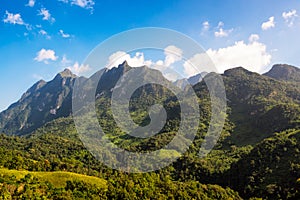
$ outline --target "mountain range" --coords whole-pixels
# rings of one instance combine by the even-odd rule
[[[231,137],[232,142],[237,143],[237,139],[241,144],[245,143],[248,139],[240,134],[248,136],[250,134],[259,140],[276,131],[282,130],[295,125],[291,122],[296,122],[297,115],[300,98],[300,90],[297,83],[300,79],[300,72],[299,68],[288,65],[274,65],[270,71],[262,75],[248,71],[241,67],[230,69],[224,72],[223,76],[228,101],[228,105],[230,109],[229,116],[230,121],[234,124],[235,130]],[[79,79],[83,83],[88,86],[97,84],[97,78],[99,73],[103,73],[98,83],[96,94],[97,99],[103,94],[109,95],[119,79],[122,75],[131,69],[126,61],[117,67],[110,69],[103,69],[88,78],[75,76],[70,70],[66,69],[55,76],[53,80],[47,82],[40,80],[25,92],[19,100],[0,113],[0,129],[3,133],[15,135],[22,135],[27,134],[40,127],[44,124],[58,118],[72,116],[72,93],[75,80]],[[196,93],[203,89],[202,85],[206,83],[201,79],[208,73],[202,73],[186,80],[194,86]],[[164,78],[160,72],[145,66],[140,68],[142,72],[139,76],[147,76],[147,72],[155,72],[156,76],[161,76],[162,80]],[[268,119],[278,113],[285,116],[286,121],[282,121],[278,122]],[[287,110],[284,104],[293,102],[296,106]],[[173,84],[183,87],[181,79]],[[282,118],[278,116],[278,120]]]
[[[112,94],[121,76],[133,69],[125,62],[111,69],[104,68],[88,78],[77,76],[67,69],[59,73],[49,82],[41,80],[36,83],[23,94],[19,100],[0,113],[0,130],[5,134],[0,134],[0,194],[28,199],[38,196],[47,196],[51,199],[97,198],[120,199],[143,196],[147,199],[155,198],[170,199],[254,199],[258,198],[269,199],[300,199],[300,193],[300,141],[300,105],[299,68],[288,65],[274,65],[270,71],[261,75],[239,67],[227,70],[221,75],[225,86],[227,102],[227,109],[225,125],[216,146],[205,158],[199,158],[198,153],[210,123],[211,112],[210,97],[205,78],[215,74],[200,74],[182,82],[190,82],[198,98],[200,115],[198,133],[187,152],[168,167],[151,173],[141,174],[129,174],[106,167],[89,153],[80,140],[72,116],[72,92],[77,81],[83,85],[78,95],[82,102],[91,100],[83,94],[97,85],[96,91],[94,95],[98,121],[109,139],[115,144],[130,151],[145,152],[162,148],[174,138],[180,124],[180,107],[178,100],[170,90],[158,84],[147,84],[134,91],[129,103],[129,109],[131,117],[135,123],[145,126],[151,121],[148,110],[151,105],[160,104],[164,106],[167,114],[166,124],[158,134],[145,139],[131,137],[125,133],[116,125],[110,108]],[[136,78],[142,81],[154,77],[183,88],[183,84],[173,83],[164,78],[162,72],[143,66],[135,69]],[[175,145],[174,150],[160,154],[165,159],[177,154]],[[103,156],[108,159],[112,155],[103,151]],[[84,175],[69,173],[65,171],[79,173]],[[96,177],[85,177],[91,175]]]

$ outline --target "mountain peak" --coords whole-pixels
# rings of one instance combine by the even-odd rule
[[[61,72],[57,74],[60,75],[62,77],[69,77],[73,78],[78,77],[76,75],[71,72],[71,70],[70,70],[67,68],[65,69]]]
[[[129,66],[129,65],[127,61],[126,59],[122,64],[118,65],[121,66]]]
[[[126,60],[123,62],[123,63],[118,65],[117,68],[121,69],[125,71],[127,71],[131,69],[131,67]]]
[[[240,66],[241,67],[237,67],[225,70],[224,73],[225,76],[234,76],[246,74],[247,75],[255,74],[255,73],[248,70]]]
[[[285,64],[276,64],[271,68],[272,69],[263,75],[279,80],[290,81],[300,82],[300,69],[294,66]]]

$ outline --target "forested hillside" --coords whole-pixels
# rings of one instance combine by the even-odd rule
[[[222,75],[226,91],[227,103],[226,121],[221,135],[215,148],[204,158],[199,158],[198,154],[210,122],[211,112],[210,97],[204,78],[193,87],[198,98],[200,116],[197,135],[187,152],[169,166],[153,172],[132,174],[110,169],[93,157],[80,140],[71,113],[73,83],[78,79],[85,83],[85,89],[89,89],[89,85],[95,83],[95,75],[90,78],[78,77],[68,71],[61,72],[50,82],[40,81],[30,88],[21,99],[0,114],[0,127],[2,131],[0,138],[0,199],[44,199],[178,199],[248,199],[252,198],[275,199],[300,199],[300,136],[300,90],[297,73],[287,73],[289,77],[277,76],[278,64],[271,71],[263,75],[248,71],[241,67],[227,70]],[[115,123],[110,107],[112,90],[120,76],[132,68],[125,62],[118,67],[104,70],[95,95],[98,120],[108,138],[115,144],[130,151],[145,152],[160,149],[174,138],[180,124],[180,106],[177,99],[171,91],[157,84],[148,84],[135,91],[130,101],[129,108],[131,116],[135,123],[144,126],[150,122],[148,110],[150,106],[158,103],[163,105],[167,114],[167,123],[159,133],[149,138],[137,139],[124,133]],[[152,72],[163,78],[162,73],[143,66],[140,73],[146,76]],[[299,70],[292,66],[280,65],[280,69],[288,72]]]

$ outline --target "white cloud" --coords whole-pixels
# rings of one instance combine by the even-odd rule
[[[95,1],[93,0],[58,0],[64,3],[70,3],[71,5],[75,5],[80,7],[83,8],[91,10],[92,13],[93,9],[94,4],[95,6]]]
[[[51,39],[51,35],[50,37],[46,31],[42,29],[42,30],[39,31],[39,34],[45,36],[47,40],[48,39]]]
[[[271,28],[274,28],[275,26],[275,19],[273,15],[272,17],[270,17],[268,21],[263,23],[262,24],[261,26],[262,30],[267,30]]]
[[[91,70],[90,66],[89,65],[85,65],[81,64],[81,65],[77,62],[75,62],[72,66],[66,67],[74,73],[78,75],[79,75],[83,73]]]
[[[158,62],[157,60],[155,64],[158,65],[164,65],[164,61],[160,60],[158,60]]]
[[[44,9],[46,8],[41,8],[39,11],[38,15],[43,16],[43,20],[45,20],[49,21],[53,23],[55,20],[56,19],[52,17],[49,11],[50,10]]]
[[[49,60],[56,61],[58,57],[55,55],[55,51],[51,50],[52,49],[47,50],[43,48],[44,49],[41,49],[38,53],[37,51],[37,56],[33,59],[39,62],[44,62],[45,64],[49,64]]]
[[[205,31],[209,30],[210,26],[209,22],[207,21],[206,21],[202,23],[202,30]]]
[[[233,30],[232,29],[228,30],[224,30],[223,28],[220,28],[218,32],[217,30],[215,33],[215,37],[227,37]]]
[[[93,0],[73,0],[72,3],[73,4],[81,7],[84,8],[90,9],[93,8],[93,7],[95,3]]]
[[[197,54],[184,63],[184,71],[187,76],[191,76],[196,74],[200,71],[208,71],[206,72],[214,71],[211,66],[211,60],[215,66],[220,73],[221,73],[230,68],[235,67],[241,66],[251,71],[258,72],[262,72],[265,70],[266,66],[270,64],[271,60],[271,55],[267,52],[266,45],[262,43],[256,42],[258,41],[253,41],[247,44],[243,41],[239,41],[234,44],[225,48],[216,49],[218,50],[208,49],[205,54]],[[193,67],[194,64],[197,68]]]
[[[70,34],[64,33],[64,31],[63,30],[59,30],[60,35],[64,38],[69,38],[70,36]]]
[[[15,24],[22,25],[26,25],[21,17],[21,14],[17,13],[18,14],[9,13],[7,10],[6,12],[6,16],[3,21],[5,23]]]
[[[262,72],[265,68],[271,61],[271,55],[267,51],[266,45],[258,42],[254,42],[247,44],[243,41],[237,41],[234,45],[216,50],[209,49],[207,52],[208,56],[212,59],[217,68],[219,72],[223,72],[227,69],[234,67],[241,66],[251,71],[258,72]]]
[[[26,6],[33,7],[34,7],[35,3],[35,0],[29,0],[28,4],[26,4]]]
[[[252,43],[258,41],[260,38],[258,34],[251,34],[249,38],[249,42]]]
[[[296,10],[292,10],[288,12],[284,12],[283,11],[282,16],[284,19],[288,19],[294,17],[298,16],[297,15],[297,11]]]
[[[224,23],[221,21],[219,22],[217,27],[218,31],[215,31],[214,35],[216,36],[214,37],[228,37],[229,35],[233,30],[234,29],[225,30],[223,29]]]
[[[173,45],[171,45],[167,47],[164,50],[165,58],[164,65],[168,67],[174,63],[181,60],[182,59],[182,55],[183,53],[181,49]]]
[[[183,53],[181,49],[173,45],[170,45],[164,49],[164,53],[165,57],[164,62],[163,60],[159,60],[155,62],[151,60],[145,60],[144,54],[141,52],[136,52],[134,56],[130,56],[132,55],[125,53],[127,52],[119,51],[114,53],[109,57],[108,61],[107,68],[110,68],[115,67],[122,63],[126,60],[128,64],[132,67],[139,67],[145,65],[149,66],[150,67],[158,67],[153,65],[156,65],[163,66],[163,68],[171,67],[171,65],[178,61],[182,60],[182,55]]]
[[[108,62],[106,66],[107,68],[111,68],[116,67],[120,64],[121,64],[126,60],[128,64],[132,67],[140,67],[145,65],[154,69],[161,71],[165,76],[167,78],[174,81],[179,76],[175,73],[174,75],[174,71],[172,68],[172,64],[176,63],[182,59],[182,55],[183,53],[181,49],[173,45],[170,45],[164,49],[164,53],[165,57],[163,60],[158,60],[155,62],[151,60],[146,60],[143,53],[141,52],[136,52],[132,57],[131,55],[126,53],[127,52],[119,51],[114,53],[110,56],[109,57]]]
[[[118,65],[123,63],[126,60],[128,64],[132,67],[139,67],[145,65],[151,65],[152,61],[148,60],[148,61],[145,60],[144,55],[144,54],[140,52],[136,52],[136,53],[132,58],[131,55],[126,53],[127,52],[120,51],[113,53],[109,58],[107,68],[110,68],[118,66]]]
[[[284,12],[283,11],[282,16],[285,20],[285,21],[288,25],[290,27],[294,25],[294,21],[297,16],[298,18],[297,12],[296,10],[292,10],[288,12]]]
[[[42,35],[47,35],[47,32],[45,30],[41,30],[38,32]]]
[[[212,64],[209,64],[210,60],[208,59],[207,55],[203,53],[204,54],[197,54],[190,58],[186,61],[185,61],[183,65],[184,69],[184,73],[187,77],[191,77],[192,76],[198,74],[202,71],[205,71],[210,72],[210,70],[206,70],[202,68],[207,66],[209,68],[210,65]],[[199,70],[200,68],[202,69],[201,71]]]
[[[183,78],[174,73],[164,73],[164,75],[163,73],[164,77],[171,81],[175,81],[179,79],[179,78]]]

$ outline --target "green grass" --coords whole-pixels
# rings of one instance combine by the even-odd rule
[[[95,185],[102,188],[107,189],[106,180],[100,178],[69,172],[58,171],[52,172],[34,172],[19,170],[11,170],[3,168],[1,169],[0,170],[0,174],[1,176],[6,175],[10,176],[14,175],[18,180],[23,178],[28,174],[32,175],[34,177],[43,182],[50,182],[54,187],[61,188],[66,186],[66,182],[69,180],[70,181],[81,181],[85,183]]]

